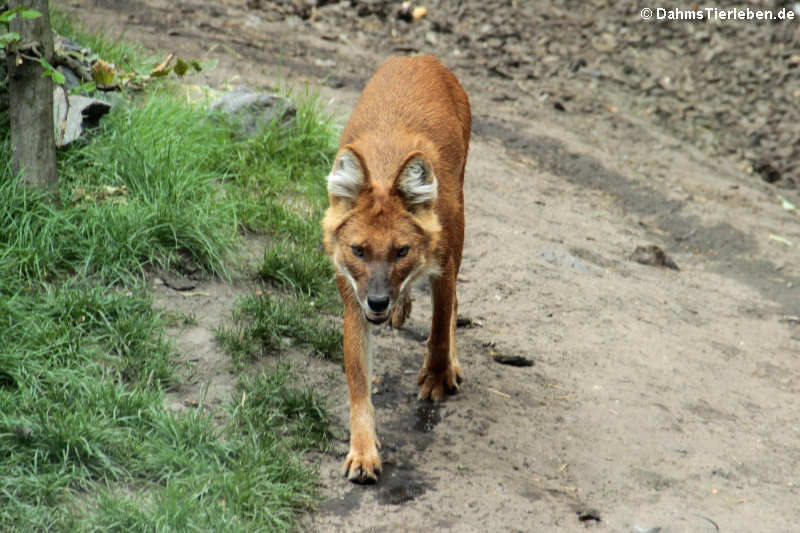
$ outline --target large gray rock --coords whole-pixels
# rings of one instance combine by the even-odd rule
[[[54,88],[53,102],[56,145],[59,147],[67,145],[80,137],[85,129],[96,126],[103,115],[107,114],[111,107],[108,102],[84,96],[71,94],[67,95],[69,105],[65,97],[65,92],[59,85]]]
[[[243,137],[253,137],[262,131],[274,121],[288,127],[293,124],[296,116],[296,108],[287,98],[273,94],[259,93],[247,88],[240,88],[227,93],[211,104],[210,109],[227,115],[236,127],[237,133]]]

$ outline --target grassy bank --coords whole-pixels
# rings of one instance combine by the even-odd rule
[[[267,286],[263,293],[243,299],[235,312],[232,320],[219,328],[218,337],[240,365],[265,352],[279,347],[281,337],[293,337],[325,358],[337,359],[341,357],[341,329],[330,317],[340,315],[339,297],[333,282],[333,270],[321,246],[320,220],[327,203],[327,192],[324,177],[329,168],[334,151],[334,132],[329,117],[320,115],[319,106],[312,94],[304,93],[297,97],[299,104],[293,136],[283,135],[279,128],[270,128],[262,135],[247,142],[247,147],[238,158],[235,176],[237,200],[246,208],[242,211],[243,222],[249,229],[270,235],[271,239],[258,272],[259,279]]]
[[[302,461],[301,451],[323,445],[327,437],[325,404],[284,366],[275,366],[260,376],[247,375],[246,362],[277,348],[276,338],[294,336],[316,353],[338,358],[340,337],[330,318],[337,306],[330,271],[319,247],[319,221],[325,201],[324,179],[333,150],[331,126],[311,96],[297,98],[298,118],[293,128],[271,127],[255,138],[238,141],[224,120],[212,119],[202,105],[190,106],[166,89],[152,88],[134,104],[117,105],[88,139],[59,153],[61,208],[54,208],[20,184],[6,163],[0,167],[0,379],[0,531],[278,531],[290,529],[297,512],[314,502],[314,471]],[[153,306],[144,278],[155,268],[217,276],[243,275],[233,260],[243,231],[264,232],[270,242],[257,275],[264,285],[260,295],[245,300],[219,331],[242,375],[237,387],[247,401],[228,402],[221,427],[206,410],[175,413],[164,407],[164,392],[178,385],[175,347],[165,334],[168,319]],[[93,46],[111,60],[146,70],[148,64],[135,47],[108,46],[95,39]],[[8,117],[0,117],[0,158],[9,161]],[[62,17],[55,17],[65,33],[81,37]]]

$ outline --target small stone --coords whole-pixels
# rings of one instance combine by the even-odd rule
[[[527,367],[534,366],[534,361],[525,357],[517,355],[507,355],[493,354],[492,356],[495,361],[501,364],[512,366],[521,367]]]
[[[28,439],[33,436],[34,431],[32,427],[25,425],[18,425],[14,427],[14,433],[21,439]]]
[[[781,173],[769,162],[761,160],[755,163],[753,166],[754,171],[760,175],[765,182],[770,183],[775,183],[781,179]]]
[[[275,121],[287,127],[294,122],[296,115],[296,108],[288,99],[275,94],[259,93],[247,88],[239,88],[224,95],[210,105],[210,110],[220,112],[230,117],[237,127],[237,132],[244,138],[255,136]]]
[[[426,16],[427,14],[427,8],[423,6],[416,6],[412,11],[412,17],[414,20],[418,20]]]
[[[651,266],[656,266],[669,268],[675,270],[679,270],[679,268],[672,258],[667,255],[661,248],[655,245],[648,245],[644,246],[637,246],[630,259],[638,263]]]
[[[172,289],[178,291],[187,291],[192,290],[197,287],[198,283],[197,281],[165,271],[159,272],[159,277],[163,283],[163,284]]]

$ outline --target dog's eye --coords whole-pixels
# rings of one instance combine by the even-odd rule
[[[404,246],[404,247],[399,248],[396,253],[396,258],[401,258],[406,257],[409,251],[409,247],[408,246]]]
[[[353,253],[355,256],[360,258],[364,256],[364,251],[363,247],[357,245],[353,245],[351,248]]]

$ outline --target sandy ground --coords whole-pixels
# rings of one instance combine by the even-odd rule
[[[339,471],[347,449],[347,399],[344,376],[335,365],[286,354],[327,394],[342,438],[329,453],[309,456],[320,465],[321,492],[327,500],[302,520],[302,531],[573,531],[588,528],[619,532],[789,532],[800,524],[800,315],[799,218],[775,198],[786,193],[756,177],[742,159],[714,156],[647,115],[615,105],[579,111],[506,83],[461,65],[468,61],[443,54],[471,97],[474,127],[466,180],[467,235],[459,290],[460,311],[474,326],[460,329],[458,341],[465,381],[459,393],[436,405],[416,401],[416,375],[421,362],[431,309],[425,288],[415,291],[415,311],[401,331],[377,328],[374,395],[385,470],[377,486],[349,484]],[[245,3],[134,1],[120,9],[116,2],[76,0],[65,6],[108,33],[191,58],[218,58],[218,68],[202,75],[197,82],[267,88],[282,74],[294,83],[320,83],[331,107],[345,120],[371,70],[397,46],[369,45],[369,35],[345,40],[296,17],[271,21],[276,12],[246,7]],[[194,297],[182,296],[161,285],[155,288],[158,302],[194,315],[198,324],[177,334],[187,360],[195,363],[193,380],[173,401],[223,402],[232,391],[228,370],[210,332],[227,315],[236,295],[250,290],[244,281],[232,287],[210,279],[199,284]],[[629,259],[638,245],[659,245],[681,270],[639,264]],[[593,84],[571,86],[577,101],[620,101],[621,97]],[[496,363],[495,354],[528,357],[534,366],[516,367]]]

